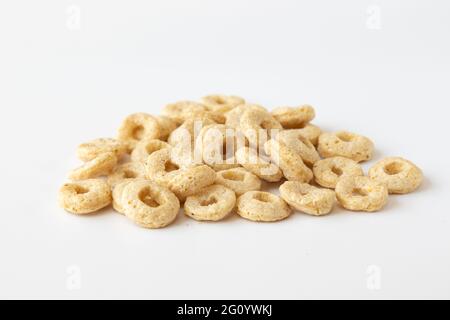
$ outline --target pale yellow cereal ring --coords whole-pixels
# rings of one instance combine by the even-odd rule
[[[297,129],[289,129],[284,131],[295,131],[297,132],[306,138],[315,146],[317,146],[319,137],[322,133],[321,129],[317,126],[309,123],[307,124],[301,128]]]
[[[170,181],[178,171],[180,169],[179,166],[172,162],[171,157],[171,150],[167,148],[153,152],[148,158],[145,163],[146,176],[148,179],[166,187],[169,187],[169,183]]]
[[[342,177],[338,182],[335,190],[338,201],[343,207],[349,210],[371,212],[380,210],[386,205],[388,198],[388,190],[385,184],[377,182],[365,176],[348,176],[346,177]]]
[[[67,183],[62,186],[59,192],[59,203],[62,208],[69,212],[76,214],[86,214],[95,212],[107,206],[111,203],[111,192],[110,187],[103,179],[91,179],[82,181]]]
[[[140,162],[144,163],[147,159],[149,155],[156,151],[160,150],[164,148],[170,148],[169,144],[163,141],[156,139],[144,139],[137,143],[135,148],[131,154],[131,160],[136,162]]]
[[[187,141],[191,141],[192,145],[200,132],[204,127],[217,123],[215,121],[206,116],[202,117],[201,116],[186,120],[182,125],[177,128],[169,135],[168,142],[170,145],[175,146],[180,143],[184,143]]]
[[[283,173],[284,177],[288,180],[293,181],[308,182],[312,180],[313,174],[311,170],[304,164],[301,156],[292,149],[288,147],[284,144],[278,141],[271,139],[265,143],[264,147],[265,151],[270,157],[273,162],[280,168]]]
[[[186,215],[196,220],[203,221],[216,221],[224,219],[233,209],[236,203],[236,195],[232,190],[220,185],[212,185],[200,190],[199,192],[192,196],[187,197],[184,206],[184,211]]]
[[[335,201],[335,192],[330,190],[318,188],[305,183],[294,181],[287,181],[279,187],[281,197],[292,207],[299,211],[315,216],[326,215],[332,211]]]
[[[366,137],[345,131],[341,131],[336,133],[324,133],[319,137],[318,150],[321,156],[325,158],[340,156],[352,159],[353,160],[359,162],[365,161],[371,159],[373,153],[374,145],[372,141]]]
[[[159,126],[159,134],[160,132],[159,139],[165,141],[166,141],[171,132],[173,132],[177,127],[177,123],[173,120],[168,117],[164,116],[155,116],[155,120],[156,120]]]
[[[236,160],[246,169],[260,178],[266,181],[271,182],[275,182],[280,181],[283,175],[279,167],[275,164],[268,161],[262,157],[258,155],[258,152],[254,149],[247,147],[243,147],[238,149],[236,153]]]
[[[389,157],[377,162],[369,171],[369,177],[374,180],[381,183],[386,183],[389,193],[394,194],[406,194],[415,191],[421,184],[423,180],[423,174],[420,168],[419,168],[410,161],[399,157]]]
[[[128,152],[128,145],[121,141],[115,139],[109,138],[99,138],[82,144],[78,146],[77,151],[77,155],[80,160],[84,161],[88,161],[92,160],[97,157],[101,154],[111,152],[115,153],[118,158]]]
[[[319,185],[328,188],[334,189],[338,181],[341,177],[350,176],[363,176],[364,174],[362,167],[355,161],[347,158],[341,157],[333,157],[318,161],[314,164],[313,169],[315,180]]]
[[[119,213],[124,214],[125,214],[124,205],[124,203],[122,199],[123,191],[126,185],[135,180],[136,179],[125,179],[123,180],[122,180],[116,184],[114,186],[112,190],[112,205],[113,209]]]
[[[144,164],[139,162],[129,162],[120,165],[116,167],[114,171],[109,175],[107,180],[110,186],[113,187],[124,180],[137,179],[145,179],[146,173]]]
[[[107,175],[114,169],[116,165],[118,160],[116,154],[111,152],[101,154],[92,160],[85,163],[80,167],[73,170],[69,175],[70,180],[84,180],[94,178],[105,175]]]
[[[164,116],[168,117],[177,123],[181,124],[188,119],[206,115],[208,111],[205,105],[197,102],[189,101],[181,101],[167,105],[163,108],[162,112]]]
[[[300,155],[305,164],[311,166],[320,159],[319,155],[313,144],[305,137],[301,134],[299,130],[284,130],[279,132],[275,139],[279,141]]]
[[[118,134],[118,139],[125,142],[129,144],[130,149],[134,149],[135,145],[140,141],[144,139],[158,139],[160,136],[160,126],[158,122],[154,116],[144,113],[136,113],[130,115],[126,117],[119,129]]]
[[[267,112],[267,109],[259,105],[253,104],[243,104],[234,108],[225,114],[226,121],[225,124],[229,127],[237,129],[241,128],[240,127],[240,120],[242,116],[242,115],[246,110],[253,109]]]
[[[283,199],[271,193],[259,191],[249,191],[239,197],[237,201],[237,213],[242,217],[251,221],[272,222],[281,220],[287,218],[291,212],[290,208]]]
[[[225,113],[240,105],[245,103],[245,100],[242,98],[237,96],[217,95],[210,95],[202,98],[202,102],[208,109],[208,110],[221,113]]]
[[[234,191],[238,196],[243,194],[249,191],[256,191],[261,189],[261,180],[257,176],[243,168],[233,168],[231,169],[225,170],[217,172],[216,180],[215,183],[220,184]]]
[[[304,105],[299,107],[283,107],[275,108],[272,112],[273,117],[286,129],[293,129],[302,128],[308,123],[315,117],[315,111],[313,107],[309,105]]]
[[[123,189],[121,199],[125,215],[141,227],[154,229],[158,228],[162,228],[173,222],[178,214],[180,207],[179,199],[170,191],[166,188],[147,180],[135,180],[127,184]]]
[[[240,123],[239,127],[252,145],[257,146],[267,141],[271,137],[276,134],[283,129],[280,123],[268,112],[256,109],[247,109],[242,115],[240,119]]]

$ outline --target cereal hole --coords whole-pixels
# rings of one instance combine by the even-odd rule
[[[340,132],[342,133],[338,133],[337,136],[339,139],[345,142],[350,142],[354,140],[354,136],[350,134],[345,132]]]
[[[368,195],[368,192],[361,188],[354,188],[352,191],[352,196],[357,197],[364,197]]]
[[[200,203],[201,206],[207,206],[212,205],[217,203],[218,201],[216,197],[209,197],[211,198],[201,200]]]
[[[75,187],[74,185],[74,190],[76,193],[77,194],[85,194],[89,192],[89,189],[78,185],[76,185]]]
[[[225,179],[233,181],[244,181],[245,177],[245,174],[240,172],[224,172],[223,174],[222,172],[222,177]]]
[[[335,166],[334,165],[331,169],[332,172],[339,177],[343,174],[343,171],[339,168]]]
[[[167,161],[165,164],[165,171],[168,172],[175,171],[179,169],[179,167],[175,164],[170,161]]]
[[[123,177],[126,179],[132,179],[137,178],[137,176],[136,172],[129,170],[125,170],[123,173]]]
[[[156,200],[152,198],[149,186],[148,188],[143,189],[139,194],[139,199],[148,206],[153,207],[157,207],[160,205]]]
[[[142,125],[138,125],[136,126],[135,126],[132,132],[132,134],[133,138],[137,140],[141,140],[143,138],[145,131],[144,127]]]
[[[262,193],[257,193],[253,196],[253,200],[254,199],[261,202],[270,202],[270,194]]]
[[[388,164],[384,167],[384,169],[385,173],[389,175],[394,175],[398,174],[402,171],[403,167],[401,163],[397,162],[393,162]]]

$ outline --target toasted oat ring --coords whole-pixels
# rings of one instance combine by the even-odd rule
[[[388,190],[385,184],[377,182],[365,176],[349,176],[345,177],[342,177],[338,182],[335,190],[338,201],[346,209],[354,211],[364,211],[369,212],[378,211],[386,205],[388,198]]]
[[[148,179],[166,187],[169,187],[169,183],[174,176],[179,171],[179,167],[171,161],[171,149],[165,148],[160,150],[153,152],[147,159],[145,163],[146,176]]]
[[[253,104],[243,104],[237,106],[225,114],[225,118],[226,118],[225,124],[229,127],[237,129],[241,128],[240,127],[240,120],[242,115],[246,110],[253,109],[267,112],[267,110],[263,107],[259,105]]]
[[[326,215],[332,211],[335,201],[335,192],[327,189],[323,189],[312,186],[308,184],[295,181],[287,181],[279,187],[281,197],[292,207],[307,214],[317,216]]]
[[[131,159],[132,161],[144,163],[147,159],[149,155],[156,151],[166,148],[170,148],[169,144],[163,141],[156,139],[144,139],[137,143],[136,146],[131,154]]]
[[[423,180],[423,174],[420,168],[419,168],[410,161],[399,157],[388,157],[376,163],[369,171],[369,177],[374,180],[387,185],[389,193],[394,194],[404,194],[412,192],[420,186]]]
[[[125,214],[124,205],[124,203],[122,199],[123,191],[126,185],[135,180],[136,179],[124,179],[115,184],[112,190],[112,205],[113,209],[119,213],[124,214]]]
[[[340,156],[348,158],[358,162],[366,161],[372,158],[374,146],[372,141],[366,137],[345,131],[341,131],[334,133],[324,133],[319,137],[318,150],[321,156],[325,158]]]
[[[220,184],[232,190],[239,196],[249,191],[256,191],[261,189],[261,180],[257,176],[243,168],[233,168],[217,172],[216,179],[215,183]]]
[[[245,100],[242,98],[237,96],[217,95],[209,95],[202,98],[203,103],[208,109],[208,110],[216,112],[225,113],[231,110],[237,106],[245,103]]]
[[[254,108],[249,108],[244,111],[241,117],[239,127],[250,142],[252,144],[256,146],[261,144],[262,140],[266,141],[268,137],[272,137],[276,133],[277,133],[284,128],[281,125],[269,112],[261,110]],[[264,133],[265,137],[262,136]]]
[[[196,220],[203,221],[216,221],[224,219],[233,209],[236,203],[236,195],[232,190],[220,185],[212,185],[202,189],[194,195],[187,197],[184,206],[184,211],[186,215]]]
[[[162,228],[168,225],[174,221],[180,209],[180,203],[176,196],[166,188],[147,180],[135,180],[127,184],[124,188],[122,192],[123,209],[126,216],[132,220],[141,227],[154,229],[157,228]]]
[[[129,115],[125,118],[120,127],[118,133],[118,139],[125,142],[129,144],[130,149],[134,149],[136,144],[143,139],[155,139],[159,138],[160,134],[160,127],[157,120],[151,115],[144,113],[137,113]]]
[[[275,108],[272,112],[272,116],[286,129],[294,129],[301,128],[311,121],[315,116],[315,111],[313,107],[309,105],[304,105],[299,107],[283,107]]]
[[[249,191],[240,196],[237,201],[237,213],[244,218],[253,221],[272,222],[281,220],[287,218],[291,212],[290,208],[283,199],[271,193],[259,191]]]
[[[168,117],[164,116],[155,116],[155,120],[156,120],[159,126],[159,139],[165,141],[166,141],[171,132],[172,132],[177,128],[177,124],[175,121]]]
[[[364,174],[362,167],[355,161],[347,158],[341,157],[333,157],[317,161],[314,165],[313,170],[315,180],[320,186],[334,189],[338,181],[341,177],[350,176],[363,176]]]
[[[97,157],[101,154],[109,152],[113,152],[118,158],[124,154],[128,152],[128,145],[121,141],[115,139],[109,138],[99,138],[82,144],[78,146],[77,151],[78,158],[83,161],[88,161],[92,160]]]
[[[91,179],[82,181],[67,183],[62,186],[59,192],[59,203],[62,208],[69,212],[76,214],[88,214],[99,210],[107,206],[111,203],[111,191],[109,185],[103,179]]]
[[[113,170],[116,165],[118,160],[116,155],[112,152],[108,152],[101,154],[92,160],[91,160],[83,164],[82,166],[75,169],[69,174],[69,178],[73,180],[84,180],[98,177],[103,175],[107,175]]]
[[[280,181],[283,175],[279,167],[275,164],[268,161],[262,157],[259,156],[256,150],[248,147],[243,147],[238,149],[236,153],[236,160],[246,169],[260,178],[266,181],[271,182],[275,182]]]
[[[169,135],[168,142],[170,145],[175,146],[180,143],[184,143],[187,141],[191,141],[192,145],[200,132],[204,127],[214,124],[216,124],[216,122],[210,118],[206,116],[198,116],[200,117],[191,118],[184,121],[182,125],[177,128]]]
[[[113,187],[124,180],[137,179],[145,179],[146,171],[143,163],[137,162],[129,162],[120,165],[116,167],[114,171],[109,175],[107,180],[110,186]]]
[[[297,130],[284,130],[279,132],[275,139],[290,148],[298,154],[299,154],[306,165],[311,166],[317,161],[320,160],[320,156],[312,143]]]
[[[164,107],[162,111],[163,115],[170,118],[178,124],[182,124],[182,123],[190,118],[193,118],[207,115],[208,113],[206,106],[200,103],[191,101],[180,101],[175,103],[169,104]]]
[[[284,144],[276,140],[272,139],[265,143],[264,149],[274,163],[279,166],[284,176],[288,180],[293,181],[308,182],[312,180],[313,174],[311,170],[304,164],[301,156],[292,149]]]
[[[321,129],[317,126],[310,123],[309,123],[298,129],[289,129],[284,131],[293,131],[297,132],[306,138],[315,146],[317,146],[319,137],[322,133]]]

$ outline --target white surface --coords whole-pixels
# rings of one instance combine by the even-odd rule
[[[210,1],[129,1],[31,1],[2,1],[0,5],[0,127],[3,146],[0,212],[0,298],[450,298],[449,144],[450,22],[450,3],[446,1]],[[424,170],[426,181],[417,193],[391,197],[388,207],[378,214],[349,213],[337,208],[331,216],[316,218],[297,213],[285,221],[274,224],[256,224],[234,217],[219,223],[199,223],[180,216],[174,225],[162,230],[139,229],[121,215],[108,211],[88,217],[71,216],[57,207],[56,194],[68,171],[76,165],[75,148],[79,143],[96,137],[113,136],[123,116],[139,110],[158,114],[163,104],[181,99],[196,99],[206,94],[215,92],[236,94],[269,107],[310,103],[316,107],[318,117],[314,122],[327,130],[346,129],[367,135],[375,141],[377,149],[375,159],[392,155],[400,155],[412,160]],[[79,8],[81,13],[79,30],[72,18]],[[382,24],[377,25],[378,8]]]

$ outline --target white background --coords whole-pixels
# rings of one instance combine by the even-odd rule
[[[351,0],[337,1],[244,1],[240,0],[140,1],[45,0],[39,1],[4,0],[0,4],[0,132],[2,144],[0,187],[0,298],[317,298],[450,298],[449,142],[450,72],[450,3],[446,1]],[[197,99],[208,93],[236,94],[270,108],[282,105],[312,104],[317,110],[316,124],[327,130],[345,129],[370,136],[376,143],[376,158],[399,155],[412,160],[423,169],[426,179],[419,192],[403,196],[393,196],[385,210],[374,214],[351,213],[338,208],[329,216],[317,218],[297,213],[285,221],[274,224],[260,224],[233,217],[218,223],[198,223],[181,215],[171,227],[159,230],[143,230],[118,214],[107,209],[96,215],[81,217],[66,213],[56,205],[57,191],[70,169],[78,165],[75,155],[76,145],[90,139],[114,135],[123,117],[137,111],[159,113],[164,104],[182,99]]]

